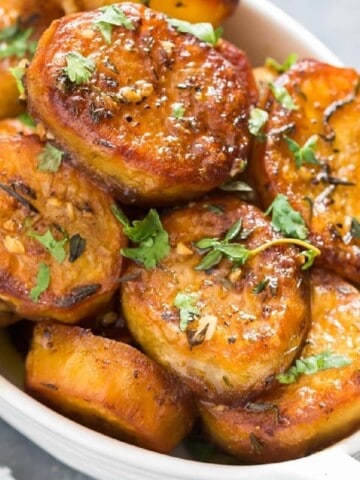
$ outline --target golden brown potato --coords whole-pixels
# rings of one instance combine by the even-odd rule
[[[276,237],[268,221],[258,209],[241,201],[235,196],[220,196],[198,202],[164,215],[163,224],[170,237],[171,252],[156,268],[148,271],[133,263],[125,272],[134,279],[124,283],[122,290],[122,308],[131,333],[150,357],[184,379],[191,389],[203,398],[240,403],[270,385],[274,374],[287,368],[296,354],[307,331],[309,319],[309,299],[306,278],[301,268],[302,258],[298,249],[288,245],[274,246],[250,258],[243,266],[233,270],[234,264],[225,258],[215,267],[206,271],[195,270],[201,259],[195,244],[203,238],[221,238],[239,218],[242,222],[242,235],[248,237],[242,242],[248,249],[253,249]],[[258,292],[254,291],[264,280],[272,284]]]
[[[310,375],[301,375],[295,383],[279,386],[268,393],[262,395],[244,408],[233,408],[201,402],[200,409],[204,423],[209,434],[222,448],[246,461],[259,463],[281,461],[304,456],[329,445],[348,435],[360,427],[360,296],[358,290],[340,278],[324,270],[316,269],[312,273],[312,326],[304,349],[301,354],[303,359],[319,355],[326,351],[345,356],[352,364],[339,368],[332,368]]]
[[[184,389],[177,378],[172,376],[131,346],[115,341],[92,335],[89,331],[76,327],[40,324],[36,327],[31,349],[26,362],[26,389],[31,394],[62,413],[84,424],[109,435],[143,447],[165,453],[170,451],[191,429],[194,417],[191,397]]]
[[[258,90],[258,94],[260,101],[263,101],[266,96],[269,92],[269,83],[274,82],[279,75],[275,69],[265,66],[260,67],[253,68],[253,74],[256,84]]]
[[[27,125],[20,120],[15,118],[9,118],[0,120],[0,135],[31,135],[35,133],[35,129]]]
[[[251,164],[252,169],[264,207],[268,205],[278,193],[287,195],[292,206],[302,214],[310,231],[310,240],[323,251],[317,263],[327,267],[355,282],[360,282],[360,238],[358,224],[360,220],[360,203],[358,199],[358,190],[360,183],[360,116],[359,76],[355,70],[334,67],[311,60],[307,60],[298,63],[274,83],[279,88],[286,88],[279,94],[289,93],[295,105],[286,109],[271,93],[267,99],[265,106],[270,116],[266,129],[267,141],[257,142]]]
[[[19,94],[14,77],[9,71],[9,67],[15,67],[23,57],[30,58],[33,50],[29,47],[31,43],[38,39],[42,33],[52,20],[59,17],[63,14],[63,10],[58,6],[55,0],[44,2],[40,0],[0,0],[0,7],[0,83],[1,87],[0,92],[0,119],[8,117],[15,116],[23,110],[24,106],[19,100]],[[18,39],[18,45],[14,52],[13,46],[16,35],[28,29],[32,29],[33,33],[29,39],[24,42],[25,49],[19,47],[21,43]],[[15,28],[11,35],[9,27]],[[18,25],[17,31],[15,26]]]
[[[80,319],[94,314],[106,305],[117,288],[122,264],[120,249],[127,243],[121,227],[111,212],[112,199],[63,161],[56,173],[48,171],[43,159],[49,160],[49,146],[45,147],[36,136],[0,136],[0,300],[7,305],[9,311],[26,318],[38,320],[50,318],[73,324]]]
[[[243,170],[246,161],[249,139],[247,120],[249,105],[247,86],[241,80],[237,69],[212,47],[190,34],[179,33],[175,28],[170,26],[165,16],[143,6],[126,3],[121,6],[132,27],[119,26],[112,29],[111,44],[107,43],[99,30],[93,27],[103,13],[96,11],[65,17],[53,23],[41,40],[36,54],[27,72],[26,80],[30,112],[52,132],[63,149],[71,153],[79,169],[87,172],[125,203],[164,204],[194,197],[212,189]],[[75,52],[91,59],[89,75],[71,81],[67,65]]]
[[[217,25],[221,23],[234,12],[240,0],[193,0],[185,2],[181,2],[176,0],[134,0],[134,3],[141,3],[166,14],[171,17],[180,19],[194,23],[199,22],[209,22]],[[97,8],[112,4],[114,0],[58,0],[60,4],[66,13],[71,13],[84,10],[93,10]],[[117,3],[123,3],[121,0]]]

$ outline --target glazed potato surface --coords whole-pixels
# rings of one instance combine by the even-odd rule
[[[189,431],[193,422],[193,403],[189,394],[184,390],[179,381],[134,348],[123,343],[92,335],[89,331],[76,327],[63,326],[52,324],[39,324],[35,329],[31,350],[26,360],[26,388],[33,395],[52,407],[84,424],[109,435],[149,449],[165,453],[170,451]]]
[[[276,237],[268,221],[258,209],[241,201],[235,196],[220,196],[201,201],[171,212],[163,217],[163,224],[170,237],[171,253],[154,269],[149,271],[135,264],[130,265],[125,274],[134,278],[122,285],[122,306],[130,331],[149,356],[184,379],[191,389],[202,398],[240,403],[270,385],[273,375],[287,368],[296,354],[307,331],[309,316],[309,300],[306,277],[301,269],[302,259],[298,249],[287,245],[273,247],[251,258],[244,266],[233,271],[230,261],[224,260],[216,267],[205,272],[195,270],[201,259],[195,244],[203,238],[215,237],[222,238],[235,221],[242,219],[243,232],[251,232],[243,244],[252,249]],[[199,316],[189,323],[185,331],[180,328],[179,308],[174,307],[177,294],[195,295],[194,305],[199,309]],[[257,295],[252,289],[266,278],[271,278],[277,286],[274,290],[267,289]]]
[[[180,2],[176,0],[148,0],[147,2],[140,0],[135,0],[134,3],[140,3],[145,4],[153,9],[164,13],[169,16],[194,23],[199,22],[209,22],[218,25],[230,15],[234,12],[239,2],[238,0],[193,0],[185,2]],[[59,0],[66,13],[71,13],[83,10],[93,10],[97,8],[112,4],[114,0]]]
[[[266,129],[267,141],[257,143],[251,164],[264,208],[268,205],[278,193],[287,195],[292,206],[302,214],[309,228],[311,241],[320,248],[322,253],[317,262],[355,282],[360,282],[360,249],[359,236],[354,233],[353,222],[360,219],[359,187],[360,183],[360,113],[359,76],[354,70],[334,67],[311,60],[301,61],[277,80],[275,84],[286,88],[297,108],[292,110],[286,109],[270,94],[264,106],[270,116]],[[284,138],[284,133],[302,148],[313,135],[317,135],[316,150],[316,164],[305,162],[297,169],[296,161]]]
[[[171,203],[198,196],[212,189],[244,169],[248,149],[249,135],[247,124],[249,105],[247,86],[239,74],[239,66],[235,67],[213,48],[192,35],[181,33],[171,26],[163,15],[143,6],[126,3],[120,6],[134,29],[121,26],[112,28],[111,43],[107,43],[99,30],[93,24],[102,16],[100,11],[76,14],[54,22],[41,39],[38,50],[25,76],[30,112],[52,132],[63,149],[71,153],[78,169],[87,172],[123,202],[155,205]],[[68,52],[76,52],[94,61],[94,70],[88,82],[77,85],[64,74]]]
[[[222,448],[246,461],[261,463],[287,460],[304,456],[333,443],[355,431],[360,425],[360,292],[341,278],[321,269],[314,269],[311,276],[312,306],[312,326],[300,358],[306,358],[329,351],[344,355],[352,361],[351,365],[341,368],[332,368],[310,375],[303,375],[293,384],[279,386],[267,394],[263,394],[244,408],[235,409],[203,402],[199,406],[207,432]]]
[[[37,40],[52,20],[61,16],[63,12],[54,0],[43,2],[39,0],[0,0],[0,33],[5,29],[18,24],[20,30],[24,31],[29,28],[34,29],[30,40]],[[19,94],[14,77],[9,71],[9,67],[15,67],[24,55],[17,56],[16,55],[6,56],[2,53],[5,42],[0,40],[0,119],[16,115],[24,110],[24,106],[19,100]],[[29,51],[25,55],[29,59]]]
[[[118,286],[118,279],[121,274],[122,258],[119,250],[127,243],[121,227],[111,213],[112,199],[71,167],[63,162],[56,174],[38,169],[40,155],[44,152],[45,145],[35,136],[0,136],[0,299],[7,304],[8,310],[29,319],[39,320],[50,318],[69,323],[74,323],[82,318],[93,314],[109,301]],[[49,268],[50,284],[36,300],[31,298],[32,289],[36,286],[41,263]],[[62,242],[63,258],[54,256],[34,235],[43,235],[50,231],[55,242]],[[75,250],[71,250],[72,237],[78,235],[86,241],[82,254],[76,257]]]

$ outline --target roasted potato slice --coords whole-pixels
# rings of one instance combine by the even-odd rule
[[[37,40],[53,19],[60,17],[64,11],[57,5],[57,1],[53,0],[45,2],[38,0],[0,0],[0,83],[1,87],[0,94],[0,119],[8,117],[15,116],[24,109],[24,105],[19,99],[19,92],[14,77],[9,71],[9,67],[15,67],[23,57],[30,58],[32,54],[31,42]],[[26,30],[32,29],[32,33],[27,39]]]
[[[58,155],[41,142],[38,137],[34,136],[0,136],[0,301],[8,305],[8,310],[26,318],[38,320],[49,318],[71,323],[94,314],[106,305],[117,288],[122,264],[120,249],[127,243],[121,227],[111,212],[112,199],[62,160],[57,172],[46,171],[50,166],[42,162],[53,160],[52,155]]]
[[[130,265],[126,272],[132,279],[122,285],[122,307],[130,331],[148,355],[168,369],[177,373],[195,393],[203,398],[241,403],[270,384],[274,374],[287,368],[298,350],[307,331],[309,319],[309,295],[306,278],[302,268],[302,258],[298,249],[288,245],[274,246],[250,258],[243,267],[232,270],[234,264],[225,258],[215,267],[206,271],[195,269],[202,259],[195,244],[203,238],[222,238],[234,223],[240,220],[242,224],[243,245],[251,250],[277,237],[260,210],[239,200],[237,196],[220,196],[198,202],[174,211],[164,216],[163,224],[170,237],[171,252],[155,269],[147,270],[135,264]],[[270,287],[256,293],[256,289],[264,280],[273,282]]]
[[[360,115],[359,75],[355,70],[335,67],[312,60],[306,60],[298,63],[275,81],[274,85],[279,97],[283,96],[283,101],[291,104],[286,108],[270,93],[264,107],[269,113],[269,120],[266,128],[267,140],[257,142],[251,164],[253,174],[265,207],[280,193],[287,195],[292,206],[302,214],[310,231],[310,240],[323,251],[317,263],[323,265],[355,282],[360,282],[360,235],[356,233],[360,215],[360,203],[358,199],[358,190],[360,183]]]
[[[26,81],[30,110],[34,117],[44,123],[45,127],[52,132],[63,149],[71,153],[78,168],[89,173],[124,203],[165,204],[198,196],[221,184],[227,179],[241,172],[245,165],[249,140],[247,121],[249,106],[247,87],[241,80],[237,69],[211,46],[192,35],[178,32],[164,15],[140,5],[124,3],[121,7],[129,26],[113,26],[110,45],[96,26],[103,13],[96,11],[72,15],[54,22],[40,41],[38,50],[27,72]],[[85,70],[85,77],[73,79],[74,70],[67,65],[75,57],[84,66],[81,55],[87,58],[89,70]]]
[[[221,23],[234,12],[240,0],[192,0],[188,2],[181,2],[174,0],[134,0],[134,3],[142,3],[169,16],[191,22],[209,22],[217,25]],[[91,10],[115,3],[111,0],[59,0],[60,4],[66,13],[73,13],[78,11]],[[123,3],[120,1],[116,3]]]
[[[126,344],[92,335],[89,331],[76,327],[46,324],[39,324],[35,329],[32,347],[26,362],[26,388],[29,393],[62,413],[86,425],[109,435],[143,447],[165,453],[170,451],[188,433],[192,425],[194,416],[192,396],[185,391],[178,379],[169,374],[136,349]]]
[[[200,409],[206,429],[210,435],[222,448],[244,460],[257,463],[282,461],[304,456],[329,445],[348,435],[360,427],[360,292],[338,276],[321,269],[315,269],[312,273],[312,326],[304,349],[300,355],[304,359],[320,355],[327,351],[342,355],[351,361],[351,365],[340,368],[330,368],[311,375],[301,375],[295,383],[279,386],[270,392],[262,395],[244,408],[233,408],[201,402]]]

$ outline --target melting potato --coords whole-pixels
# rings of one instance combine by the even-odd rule
[[[265,101],[265,108],[269,113],[269,120],[266,128],[267,140],[257,142],[251,165],[263,204],[266,208],[278,193],[287,195],[292,206],[302,214],[310,231],[310,240],[323,251],[318,262],[355,282],[360,282],[360,237],[357,226],[360,219],[360,207],[358,191],[360,183],[360,112],[359,75],[352,69],[339,68],[310,60],[305,60],[297,64],[286,73],[279,77],[274,84],[279,98],[283,94],[283,103],[289,102],[288,107],[284,106],[271,92]]]
[[[167,204],[195,197],[218,186],[244,169],[250,139],[247,124],[249,105],[247,86],[239,74],[239,66],[234,66],[211,46],[192,35],[178,32],[175,27],[170,26],[165,16],[143,6],[126,3],[121,6],[127,20],[126,26],[113,26],[111,33],[111,44],[96,25],[101,19],[102,11],[75,14],[54,22],[43,37],[27,72],[26,81],[30,111],[55,137],[59,145],[71,154],[78,169],[91,175],[124,203]]]
[[[309,319],[309,299],[306,277],[302,269],[302,258],[298,249],[288,245],[274,246],[250,258],[245,265],[232,271],[233,264],[225,259],[211,269],[204,271],[195,269],[202,259],[195,244],[202,239],[212,237],[221,239],[234,223],[240,220],[242,224],[240,235],[245,239],[241,242],[250,250],[278,237],[272,230],[268,221],[258,209],[241,201],[235,196],[220,196],[194,203],[165,215],[163,219],[164,228],[170,235],[171,252],[155,269],[147,270],[135,264],[130,265],[125,274],[134,279],[124,283],[122,290],[122,306],[130,331],[149,356],[184,379],[191,389],[203,398],[241,403],[251,396],[270,385],[273,375],[288,367],[302,343],[303,338],[307,331]],[[264,282],[271,282],[270,286],[262,290],[259,286]]]
[[[0,83],[1,87],[0,92],[0,119],[17,115],[24,109],[24,105],[19,101],[19,92],[14,77],[9,71],[9,67],[15,67],[23,57],[30,58],[33,50],[31,43],[38,39],[43,32],[53,19],[60,17],[63,12],[54,0],[43,2],[39,0],[0,0],[0,7]],[[28,29],[32,29],[28,42],[18,40]]]
[[[227,17],[233,13],[240,0],[194,0],[183,2],[175,0],[135,0],[134,3],[142,3],[169,16],[194,23],[199,22],[209,22],[217,25],[224,21]],[[114,0],[59,0],[60,4],[66,13],[72,13],[83,10],[91,10],[114,3]]]
[[[328,352],[344,357],[343,362],[351,364],[340,368],[333,368],[302,375],[293,384],[279,385],[267,394],[263,394],[244,408],[233,408],[201,402],[200,409],[206,428],[210,435],[222,448],[244,460],[259,463],[281,461],[304,456],[337,441],[360,427],[360,292],[341,278],[321,269],[314,269],[311,276],[312,306],[312,324],[306,344],[301,354],[301,359],[308,359]]]
[[[121,274],[122,258],[119,253],[121,248],[126,245],[126,239],[119,224],[111,213],[112,199],[63,161],[56,171],[48,171],[55,166],[48,163],[54,153],[35,136],[0,136],[0,300],[7,306],[7,310],[29,319],[39,320],[50,318],[69,323],[73,323],[96,312],[108,303],[118,286],[118,280]]]
[[[30,393],[57,410],[95,429],[112,436],[149,449],[165,453],[170,451],[188,432],[192,425],[194,416],[191,396],[184,389],[177,378],[170,375],[140,352],[126,344],[92,335],[89,331],[76,327],[44,324],[40,324],[35,329],[32,347],[26,362],[26,388]]]

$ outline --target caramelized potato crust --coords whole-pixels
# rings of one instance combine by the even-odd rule
[[[92,335],[89,331],[76,327],[46,324],[39,324],[35,329],[31,350],[26,360],[26,388],[29,393],[60,412],[88,426],[119,439],[153,450],[165,453],[170,451],[191,429],[194,417],[191,397],[184,389],[177,378],[173,377],[133,347],[119,342]]]
[[[232,264],[225,259],[216,267],[205,272],[195,270],[201,259],[195,244],[202,238],[222,237],[235,221],[242,219],[243,231],[250,234],[243,244],[252,249],[276,237],[268,221],[258,209],[241,201],[235,196],[219,196],[198,202],[171,212],[163,217],[163,224],[170,237],[171,252],[155,269],[148,271],[133,263],[125,273],[133,278],[122,285],[122,306],[130,331],[149,356],[184,379],[191,389],[203,398],[226,402],[242,402],[268,386],[274,374],[287,368],[296,354],[307,331],[309,319],[309,295],[305,273],[301,269],[302,259],[297,248],[282,245],[268,249],[250,259],[244,266],[232,272]],[[199,311],[198,317],[189,322],[185,331],[180,330],[180,311],[174,303],[178,293],[195,296],[193,303]],[[276,286],[273,290],[267,289],[257,294],[252,289],[266,278],[271,278]]]
[[[34,29],[30,40],[37,40],[52,20],[59,17],[63,14],[63,10],[57,5],[57,1],[51,0],[44,2],[40,0],[0,0],[0,30],[10,27],[18,23],[20,28],[23,30],[30,28]],[[23,56],[18,57],[14,55],[0,59],[0,119],[8,117],[15,116],[24,109],[24,105],[19,99],[19,92],[14,77],[9,71],[9,67],[15,67]]]
[[[169,16],[194,23],[199,22],[209,22],[217,25],[221,23],[234,12],[240,0],[193,0],[185,2],[180,2],[176,0],[149,0],[147,3],[142,0],[134,0],[134,3],[138,3],[147,4],[147,6],[164,13]],[[84,10],[93,10],[97,8],[112,4],[114,0],[58,0],[60,4],[66,13],[71,13]],[[121,0],[117,3],[123,3]]]
[[[93,26],[102,14],[98,11],[71,15],[54,22],[40,41],[38,49],[25,77],[31,114],[51,131],[63,149],[71,153],[78,168],[87,172],[125,203],[165,204],[198,196],[214,188],[243,170],[246,161],[249,139],[247,124],[249,101],[246,83],[239,74],[239,66],[234,66],[212,47],[189,34],[180,33],[169,25],[165,16],[141,5],[125,3],[121,7],[135,29],[115,25],[112,31],[111,43],[107,43],[99,30]],[[77,85],[69,80],[64,70],[66,66],[66,54],[76,52],[92,60],[95,69],[88,82]]]
[[[306,344],[301,354],[302,359],[328,351],[347,356],[352,362],[349,366],[321,371],[312,375],[302,375],[296,383],[278,386],[268,393],[262,395],[244,408],[233,408],[201,402],[200,409],[205,426],[209,434],[222,448],[246,461],[261,463],[287,460],[304,456],[337,441],[360,428],[360,295],[359,291],[339,277],[320,269],[314,269],[311,276],[312,306],[312,324]]]
[[[45,172],[38,169],[39,156],[44,150],[44,146],[36,136],[0,136],[0,299],[8,305],[8,310],[29,319],[51,318],[71,323],[95,313],[107,303],[118,286],[117,280],[121,274],[122,258],[119,250],[126,245],[126,239],[119,224],[111,213],[111,198],[63,161],[57,173]],[[32,234],[43,235],[49,231],[57,242],[64,241],[65,261],[59,261]],[[50,286],[35,300],[30,299],[31,290],[37,285],[37,278],[41,262],[49,268]],[[71,248],[71,238],[78,234],[86,241],[83,253],[76,259],[75,250]]]
[[[292,110],[285,109],[270,93],[264,106],[270,115],[266,130],[267,142],[257,142],[251,166],[265,208],[279,192],[287,195],[292,206],[302,214],[309,228],[311,241],[321,249],[322,253],[317,262],[355,282],[360,282],[360,241],[358,236],[351,233],[353,218],[360,220],[360,205],[358,192],[360,183],[360,114],[359,76],[355,70],[334,67],[311,60],[306,60],[299,63],[276,80],[275,84],[286,88],[298,109]],[[284,133],[302,147],[314,135],[318,136],[315,149],[318,164],[304,162],[298,169],[295,159],[284,138]]]

